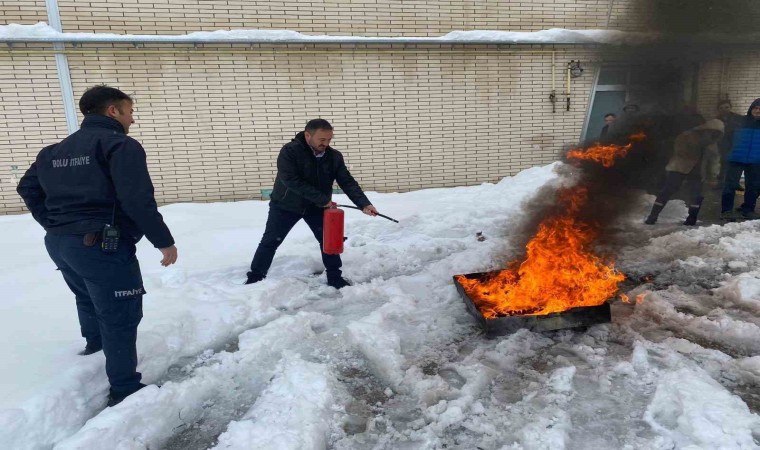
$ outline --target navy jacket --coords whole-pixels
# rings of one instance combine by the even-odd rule
[[[371,204],[358,184],[347,169],[342,154],[329,146],[321,158],[316,157],[306,141],[304,132],[300,132],[287,144],[282,148],[277,160],[277,173],[273,190],[271,196],[271,202],[287,210],[302,214],[316,214],[331,200],[333,183],[337,181],[338,185],[357,207],[363,208]]]
[[[147,168],[145,150],[136,140],[127,136],[121,124],[112,118],[99,115],[86,115],[80,129],[59,143],[44,148],[19,182],[17,189],[36,221],[52,234],[84,234],[102,230],[104,225],[111,223],[112,215],[116,204],[116,224],[125,236],[130,236],[137,241],[144,235],[157,248],[165,248],[174,244],[174,240],[157,207],[154,197],[154,190]]]
[[[751,105],[740,127],[738,127],[733,136],[733,145],[728,161],[747,164],[760,164],[760,120],[755,119],[751,114],[752,107],[760,106],[760,98],[757,98]]]

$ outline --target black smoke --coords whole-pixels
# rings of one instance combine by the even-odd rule
[[[627,145],[631,134],[643,132],[647,139],[634,144],[628,156],[619,160],[612,168],[604,168],[593,162],[573,162],[559,169],[562,176],[573,177],[588,189],[588,201],[579,218],[599,226],[601,243],[614,253],[616,246],[625,245],[617,227],[621,219],[641,209],[643,193],[656,195],[662,186],[666,165],[671,156],[676,136],[714,116],[714,104],[709,111],[699,111],[696,104],[699,69],[706,63],[717,61],[729,55],[735,56],[760,42],[754,30],[760,16],[760,0],[639,0],[634,4],[637,17],[629,19],[641,22],[640,30],[656,37],[643,43],[608,46],[599,49],[597,57],[603,64],[625,66],[629,71],[629,102],[635,111],[619,115],[607,144]],[[525,205],[529,214],[514,235],[517,241],[525,242],[534,234],[538,224],[549,216],[562,213],[563,206],[556,203],[557,186],[546,186]],[[686,193],[681,191],[674,199],[686,199]],[[584,142],[579,146],[586,147],[597,143]],[[744,105],[735,105],[740,112]],[[565,161],[564,152],[558,159]]]

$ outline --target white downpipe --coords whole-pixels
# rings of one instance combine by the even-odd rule
[[[78,124],[75,104],[67,56],[63,52],[65,48],[65,44],[61,43],[54,43],[56,67],[61,91],[68,133],[71,134],[78,130]],[[62,28],[57,0],[46,0],[46,5],[48,17],[49,25],[57,31],[62,33]]]

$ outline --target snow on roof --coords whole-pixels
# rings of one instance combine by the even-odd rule
[[[156,42],[182,43],[210,42],[311,43],[425,43],[438,44],[442,43],[545,44],[616,44],[638,42],[651,38],[651,34],[625,32],[616,30],[588,30],[552,29],[530,32],[493,31],[489,30],[461,31],[454,31],[439,37],[370,37],[362,36],[310,35],[290,30],[268,30],[256,29],[222,30],[207,32],[197,32],[181,35],[142,35],[99,33],[65,33],[57,31],[44,22],[40,22],[34,25],[22,25],[13,23],[6,25],[0,25],[0,41],[13,42]]]

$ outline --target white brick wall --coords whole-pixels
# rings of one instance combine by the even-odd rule
[[[548,96],[551,85],[551,52],[544,46],[417,47],[295,46],[284,48],[209,47],[188,51],[168,47],[100,49],[96,55],[90,47],[68,55],[76,98],[90,85],[107,82],[135,96],[137,122],[131,133],[146,146],[159,202],[234,200],[260,197],[260,190],[272,187],[277,152],[310,118],[323,117],[331,121],[337,130],[333,145],[345,153],[351,171],[366,190],[392,191],[493,182],[531,166],[552,162],[561,146],[577,140],[583,123],[592,74],[575,80],[573,109],[552,114]],[[58,125],[57,132],[40,139],[34,127],[13,131],[30,141],[11,150],[14,159],[36,153],[43,143],[50,143],[65,135],[62,110],[56,118],[45,117]],[[581,47],[557,50],[557,85],[564,89],[563,67],[569,59],[588,60],[591,55]],[[5,211],[22,211],[22,206],[9,185],[2,190]],[[47,92],[39,100],[58,98],[55,92]],[[24,65],[24,55],[14,56],[17,65]],[[50,76],[54,76],[52,58],[48,58]]]
[[[491,29],[518,31],[533,31],[550,28],[605,28],[612,3],[612,26],[621,29],[637,29],[644,24],[639,18],[632,20],[636,3],[632,0],[501,0],[370,0],[207,0],[194,2],[171,0],[59,0],[64,29],[71,31],[85,31],[145,34],[180,34],[192,31],[237,28],[289,29],[307,33],[380,36],[426,36],[441,35],[453,30]]]

